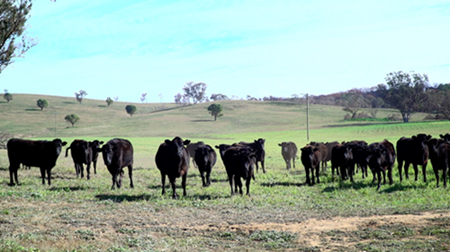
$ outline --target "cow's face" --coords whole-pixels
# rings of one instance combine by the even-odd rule
[[[100,145],[104,143],[103,141],[93,140],[95,141],[89,142],[90,144],[90,148],[95,152],[100,150]]]
[[[109,144],[104,144],[101,149],[104,162],[105,165],[108,166],[112,164],[112,161],[114,153],[114,148]]]
[[[59,156],[61,152],[62,147],[68,144],[67,143],[65,140],[64,142],[60,139],[55,139],[52,141],[52,145],[53,144],[55,148],[55,152],[56,156]]]

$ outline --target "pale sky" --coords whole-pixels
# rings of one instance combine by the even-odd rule
[[[0,92],[7,88],[10,93],[42,94],[72,97],[81,89],[88,91],[86,98],[104,100],[108,97],[119,96],[119,101],[140,102],[141,93],[148,93],[147,102],[159,102],[162,93],[162,102],[173,102],[174,95],[182,92],[182,87],[190,81],[207,83],[207,96],[217,93],[244,98],[248,95],[259,98],[266,96],[289,97],[293,94],[309,94],[318,95],[374,86],[385,81],[386,74],[395,71],[412,71],[428,75],[431,83],[450,83],[450,2],[438,0],[374,1],[313,0],[279,1],[232,0],[228,1],[190,1],[96,0],[35,0],[29,21],[28,35],[37,39],[38,44],[0,74]]]

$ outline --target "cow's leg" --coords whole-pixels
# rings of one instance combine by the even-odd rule
[[[291,168],[290,165],[291,167],[290,163],[290,159],[285,159],[286,167],[287,171],[288,170]]]
[[[243,192],[242,187],[242,182],[240,177],[235,175],[234,177],[235,181],[235,186],[236,184],[239,188],[239,192],[242,196]]]
[[[295,170],[295,158],[296,157],[292,158],[293,167]]]
[[[111,171],[113,170],[109,169],[111,173],[112,177],[112,185],[111,190],[114,190],[117,182],[117,172],[115,171]]]
[[[255,163],[256,164],[256,168],[257,174],[259,169],[258,163],[257,160]]]
[[[447,188],[447,170],[448,172],[447,163],[444,168],[443,166],[443,176],[444,182],[443,180],[444,188]]]
[[[415,180],[413,181],[417,181],[418,179],[418,173],[419,173],[418,169],[417,164],[413,163],[412,164],[414,170],[415,176]]]
[[[116,179],[118,179],[117,183],[117,187],[120,189],[121,188],[123,179],[124,173],[123,169],[121,167],[118,178]]]
[[[355,176],[354,166],[356,165],[352,164],[349,166],[348,167],[348,171],[350,179],[350,181],[353,183],[354,182],[353,177],[354,174]]]
[[[41,167],[40,168],[42,183],[44,186],[45,184],[45,168]]]
[[[79,166],[80,171],[81,175],[81,178],[84,178],[84,168],[83,163],[80,163]]]
[[[87,180],[90,180],[90,165],[92,164],[88,163],[86,166],[86,170]]]
[[[246,181],[246,187],[247,191],[246,195],[249,196],[250,196],[250,187],[251,177],[249,176],[247,176]]]
[[[383,169],[382,173],[383,175],[383,184],[386,184],[386,173]]]
[[[96,170],[97,162],[98,161],[93,161],[94,173],[95,174],[97,174]]]
[[[51,168],[47,168],[46,170],[47,172],[47,176],[48,184],[50,187],[51,183]]]
[[[183,174],[182,179],[182,180],[183,196],[187,196],[186,188],[187,176],[187,172]]]
[[[315,183],[315,167],[311,167],[311,178],[310,182],[311,180],[311,185],[314,185]]]
[[[13,165],[10,164],[9,168],[10,176],[10,183],[11,185],[15,185],[14,182],[14,178],[16,183],[18,185],[19,185],[18,176],[18,168],[20,165],[20,164],[17,166]]]
[[[405,161],[404,167],[405,177],[407,179],[409,179],[409,171],[408,173],[410,163],[409,163]]]
[[[423,179],[426,184],[427,180],[426,175],[427,162],[423,163],[422,167]]]
[[[130,188],[134,188],[133,180],[132,177],[133,169],[132,165],[129,165],[128,168],[130,183]]]
[[[229,173],[228,176],[229,183],[231,188],[231,195],[234,195],[233,185],[234,179],[233,180],[233,175]]]
[[[338,168],[340,169],[340,173],[341,179],[342,181],[346,180],[346,170],[345,172],[346,167],[343,165],[342,165]]]
[[[433,167],[433,170],[435,174],[436,180],[436,185],[438,189],[439,187],[439,170],[437,168]],[[444,177],[444,186],[445,188],[445,184],[446,178]],[[443,175],[444,176],[444,172]],[[445,173],[445,170],[444,171]]]
[[[264,160],[261,161],[261,166],[264,174],[265,173],[266,173],[264,164]]]
[[[202,181],[202,186],[204,187],[208,186],[206,184],[206,181],[205,176],[203,171],[200,171],[200,173]]]
[[[389,185],[392,185],[393,183],[393,174],[392,176],[393,170],[393,165],[389,167],[388,168],[388,173]]]
[[[178,194],[176,192],[176,184],[175,186],[176,178],[171,176],[169,177],[169,181],[171,185],[172,190],[173,194],[172,192],[172,197],[173,199],[177,199],[178,198]]]
[[[162,195],[166,194],[165,193],[165,183],[166,177],[165,175],[162,171],[160,172],[161,174],[162,191]]]
[[[377,172],[378,180],[378,184],[377,189],[378,191],[381,187],[381,172],[379,169]]]
[[[310,185],[311,183],[309,173],[309,168],[305,167],[306,180],[306,184]]]
[[[209,169],[206,174],[206,186],[210,186],[211,183],[210,178],[211,169]]]
[[[400,182],[402,182],[402,172],[403,160],[399,159],[398,160],[398,171],[400,179]],[[406,177],[406,174],[405,175]]]
[[[320,165],[318,165],[315,170],[316,170],[316,173],[317,183],[320,183],[320,175],[319,177],[320,169]]]

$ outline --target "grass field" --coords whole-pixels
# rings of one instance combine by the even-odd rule
[[[275,102],[223,101],[224,115],[215,122],[206,110],[208,103],[179,108],[172,104],[135,104],[139,112],[131,117],[125,111],[126,103],[115,102],[108,108],[106,102],[86,99],[80,104],[73,98],[14,94],[14,100],[9,103],[0,103],[0,129],[21,137],[37,139],[52,139],[56,136],[70,143],[74,138],[106,140],[116,137],[124,137],[132,142],[135,150],[134,189],[129,188],[128,172],[125,173],[123,189],[110,191],[111,177],[100,159],[98,173],[89,180],[76,178],[71,158],[62,153],[52,171],[52,187],[41,185],[39,169],[19,170],[20,186],[9,187],[8,160],[6,150],[0,150],[0,251],[289,251],[425,251],[450,249],[450,205],[449,189],[437,188],[430,164],[427,170],[428,183],[423,183],[421,173],[417,182],[411,180],[400,183],[394,166],[394,185],[383,185],[378,192],[369,178],[364,180],[357,173],[355,183],[340,182],[328,172],[321,176],[321,183],[314,186],[306,186],[303,167],[298,160],[295,169],[286,170],[278,142],[293,141],[299,146],[307,144],[305,105]],[[251,185],[251,196],[231,196],[224,167],[220,158],[213,169],[211,186],[203,189],[198,171],[193,166],[189,169],[187,196],[172,201],[170,188],[167,195],[161,196],[160,176],[154,162],[154,156],[160,143],[177,135],[195,141],[201,140],[211,145],[266,138],[266,173],[259,172]],[[435,136],[449,132],[450,123],[423,121],[425,114],[415,114],[408,124],[396,122],[342,122],[345,112],[339,107],[310,105],[310,141],[356,140],[380,141],[386,138],[394,143],[402,136],[425,133]],[[63,120],[65,114],[77,113],[81,119],[73,128]],[[46,98],[50,107],[41,112],[35,104],[38,98]],[[386,110],[378,113],[380,118],[399,112]]]

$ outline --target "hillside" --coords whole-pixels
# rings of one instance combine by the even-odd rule
[[[213,138],[219,135],[265,132],[300,131],[299,134],[306,135],[306,105],[287,102],[268,102],[233,100],[216,102],[222,104],[224,116],[215,121],[208,113],[206,108],[212,103],[205,103],[183,107],[177,106],[173,103],[134,103],[137,107],[137,113],[131,116],[126,113],[125,106],[133,103],[115,102],[108,108],[106,102],[101,100],[83,99],[82,104],[78,103],[74,97],[63,97],[21,94],[13,94],[14,99],[10,102],[0,101],[0,130],[11,133],[16,136],[30,138],[73,137],[170,137],[176,135],[193,138]],[[342,127],[387,124],[398,124],[402,127],[407,126],[399,122],[342,122],[345,113],[341,107],[311,104],[309,118],[311,132],[318,130],[331,130]],[[81,119],[73,127],[63,119],[68,114],[78,114]],[[36,105],[36,101],[41,98],[46,99],[50,105],[42,111]],[[379,118],[384,118],[398,111],[392,110],[381,110],[377,113]],[[411,122],[422,122],[425,115],[418,113],[411,118]]]

